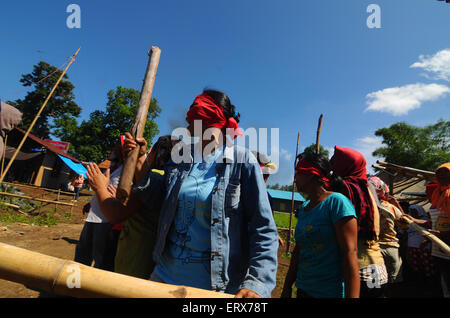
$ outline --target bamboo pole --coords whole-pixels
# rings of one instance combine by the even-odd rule
[[[61,75],[57,81],[41,107],[30,125],[30,126],[24,136],[20,143],[11,159],[10,159],[8,164],[5,170],[0,177],[0,183],[2,183],[6,174],[14,161],[17,155],[22,147],[30,132],[33,128],[43,110],[47,104],[53,94],[63,77],[66,73],[71,64],[75,61],[75,57],[76,57],[81,48],[80,46],[75,53],[71,58],[71,59]]]
[[[401,219],[405,221],[423,236],[438,245],[441,250],[450,257],[450,247],[436,236],[420,226],[409,219],[405,217]]]
[[[0,175],[3,175],[4,168],[4,164],[6,157],[6,150],[7,144],[8,134],[6,134],[5,139],[3,152],[2,156],[1,171]]]
[[[139,105],[137,109],[133,126],[130,132],[134,138],[141,138],[143,135],[148,115],[148,110],[151,102],[153,89],[157,70],[159,62],[161,51],[158,47],[153,46],[148,54],[149,56],[149,60],[144,80],[140,98]],[[116,197],[125,204],[129,197],[139,152],[139,147],[137,147],[128,153],[124,162],[123,168],[117,191]]]
[[[293,217],[293,213],[295,205],[295,179],[294,177],[292,192],[292,200],[290,216],[289,229],[288,236],[286,253],[289,253],[290,248],[290,244],[292,229]],[[295,161],[294,160],[294,164],[295,166],[297,162],[298,151],[299,145],[300,133],[298,133],[297,145]]]
[[[53,203],[61,205],[69,206],[73,206],[73,204],[72,203],[68,203],[55,201],[37,198],[34,198],[30,196],[27,196],[10,193],[2,192],[0,192],[0,195],[15,197],[26,199],[36,201],[48,203]]]
[[[323,120],[323,114],[321,114],[319,120],[319,122],[317,131],[316,142],[316,153],[319,154],[320,152],[320,139],[322,126]]]
[[[0,243],[0,278],[18,283],[41,290],[60,295],[81,298],[209,298],[233,298],[233,295],[189,287],[164,284],[98,269],[71,261],[57,258]]]

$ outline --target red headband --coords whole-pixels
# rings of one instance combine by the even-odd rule
[[[202,94],[197,96],[194,101],[187,114],[186,120],[190,123],[196,120],[202,120],[203,124],[207,127],[216,127],[222,129],[231,128],[234,130],[234,134],[231,136],[234,140],[238,135],[243,136],[242,132],[235,118],[231,117],[227,119],[221,107],[217,105],[213,98],[206,94]]]
[[[325,176],[321,170],[314,165],[308,161],[303,159],[300,159],[297,164],[295,171],[295,174],[304,175],[314,175],[318,176],[320,180],[324,181],[325,185],[327,189],[330,187],[329,182],[330,184],[330,179]]]

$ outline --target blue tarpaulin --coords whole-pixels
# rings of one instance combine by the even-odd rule
[[[87,178],[86,175],[87,170],[82,164],[73,162],[73,161],[69,159],[58,154],[58,155],[63,162],[70,168],[75,172],[84,176],[84,178]]]

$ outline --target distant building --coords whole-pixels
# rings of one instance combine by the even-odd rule
[[[292,192],[272,189],[267,190],[272,198],[272,210],[277,212],[284,213],[291,213],[292,201]],[[300,207],[305,200],[299,192],[295,192],[294,199],[294,211]]]
[[[67,154],[61,147],[57,147],[53,144],[43,140],[31,134],[30,133],[10,168],[4,180],[30,184],[37,186],[46,188],[67,190],[67,185],[75,175],[82,174],[86,177],[85,173],[86,169],[80,161]],[[14,154],[24,135],[25,131],[16,127],[8,133],[5,155],[6,159],[4,165],[6,166]]]

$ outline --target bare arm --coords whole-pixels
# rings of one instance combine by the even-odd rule
[[[359,268],[357,254],[357,222],[355,218],[351,217],[345,217],[334,224],[335,229],[340,250],[342,258],[342,267],[345,285],[345,294],[346,298],[359,298],[360,292],[360,285]]]
[[[132,194],[126,205],[113,197],[108,189],[109,185],[109,168],[104,176],[98,167],[95,163],[87,165],[87,175],[90,184],[96,194],[100,209],[102,213],[108,220],[112,224],[117,224],[122,222],[129,218],[134,213],[140,208],[141,204],[139,200],[134,196]]]

